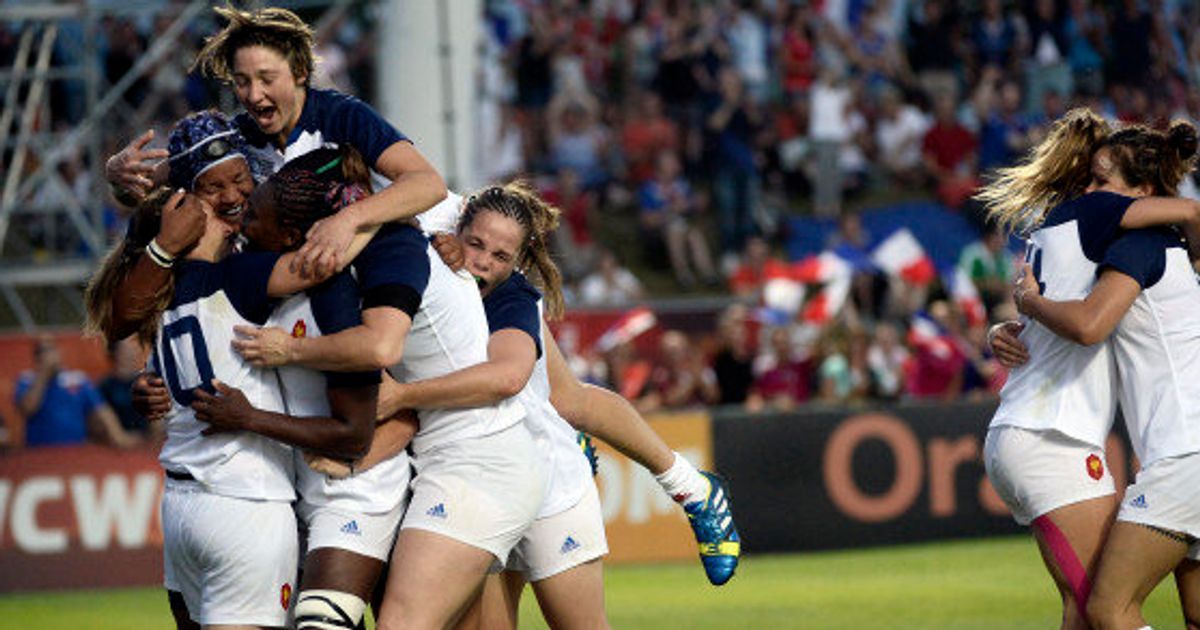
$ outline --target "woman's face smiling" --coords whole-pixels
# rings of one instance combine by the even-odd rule
[[[216,216],[232,224],[236,229],[240,223],[241,217],[247,200],[254,188],[254,181],[245,159],[232,159],[217,164],[196,178],[192,192],[211,206]]]
[[[233,80],[237,98],[264,133],[273,136],[289,133],[298,121],[303,105],[305,90],[305,76],[295,76],[286,58],[273,49],[258,44],[238,49],[234,55]]]
[[[482,293],[486,295],[496,286],[504,281],[513,273],[526,231],[514,220],[497,212],[489,210],[482,210],[476,214],[472,222],[463,228],[460,235],[464,246],[464,255],[468,271],[479,280]]]

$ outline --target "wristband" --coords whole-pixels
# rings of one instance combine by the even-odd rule
[[[175,257],[169,254],[158,245],[156,240],[152,239],[147,245],[145,250],[152,261],[160,267],[168,269],[172,267],[175,259]]]

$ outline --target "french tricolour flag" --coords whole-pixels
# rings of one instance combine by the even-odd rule
[[[871,255],[872,263],[890,275],[897,276],[913,284],[922,285],[928,284],[936,275],[933,263],[913,234],[906,228],[901,228],[877,245]]]
[[[649,309],[645,307],[639,307],[631,310],[622,315],[596,342],[595,347],[600,352],[606,352],[624,343],[631,341],[643,333],[653,328],[657,322],[655,314]]]
[[[949,337],[946,330],[925,312],[921,311],[913,315],[908,334],[908,343],[913,348],[927,347],[930,353],[942,359],[949,357],[953,351],[953,342]]]
[[[808,301],[801,314],[801,319],[806,322],[816,324],[823,324],[833,319],[845,303],[851,287],[851,277],[847,275],[835,279],[829,282]]]
[[[971,278],[963,269],[955,267],[945,280],[950,293],[964,315],[968,325],[973,326],[986,323],[987,317],[984,305],[977,288]]]

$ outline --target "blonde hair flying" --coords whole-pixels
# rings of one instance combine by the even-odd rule
[[[1024,162],[1012,167],[997,169],[995,178],[974,196],[987,207],[989,218],[1008,231],[1028,229],[1038,223],[1045,212],[1059,203],[1082,194],[1091,180],[1091,158],[1110,132],[1108,122],[1087,108],[1077,108],[1071,110],[1056,122],[1047,136],[1030,154]]]

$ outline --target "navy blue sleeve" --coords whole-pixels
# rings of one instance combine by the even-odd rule
[[[1112,269],[1129,276],[1138,282],[1142,289],[1149,288],[1159,281],[1165,272],[1166,249],[1173,246],[1180,247],[1181,243],[1178,236],[1168,229],[1157,228],[1130,231],[1122,235],[1108,248],[1103,261],[1097,271],[1098,276],[1104,269]]]
[[[267,292],[270,277],[280,254],[273,252],[233,253],[215,265],[222,287],[235,309],[243,318],[260,325],[265,323],[276,305]]]
[[[396,129],[366,103],[350,95],[332,92],[332,102],[321,127],[329,134],[329,139],[335,142],[349,144],[362,154],[367,164],[374,168],[383,152],[397,142],[410,140]]]
[[[514,273],[509,280],[494,289],[483,301],[489,326],[489,333],[493,333],[506,329],[516,329],[528,333],[534,342],[538,359],[542,355],[541,337],[541,320],[537,304],[541,294],[519,274]]]
[[[322,335],[329,335],[362,325],[358,287],[348,272],[343,271],[320,285],[307,291],[314,317]],[[381,380],[380,370],[359,372],[324,372],[328,387],[361,387],[379,384]]]
[[[380,306],[389,306],[401,310],[413,318],[420,305],[422,296],[429,282],[430,264],[427,252],[428,240],[418,229],[409,225],[392,223],[384,225],[353,263],[362,291],[362,309]]]
[[[1119,236],[1121,220],[1125,212],[1135,199],[1113,193],[1100,191],[1087,194],[1069,203],[1075,204],[1078,229],[1084,253],[1092,261],[1101,262],[1110,244]]]

